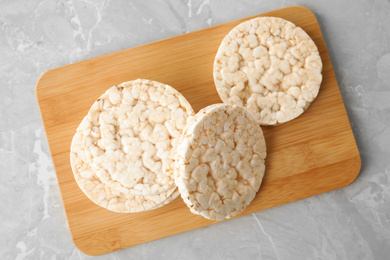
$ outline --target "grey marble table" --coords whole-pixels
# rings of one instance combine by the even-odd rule
[[[390,259],[390,18],[390,1],[236,1],[190,0],[186,1],[66,0],[1,0],[0,5],[0,233],[0,259],[91,259],[74,246],[69,229],[35,94],[35,86],[40,75],[46,70],[219,24],[296,4],[308,7],[316,14],[326,42],[362,159],[362,170],[357,180],[348,187],[225,222],[96,257],[96,259],[335,259]]]

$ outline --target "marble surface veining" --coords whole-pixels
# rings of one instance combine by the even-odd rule
[[[35,86],[41,74],[47,70],[90,58],[140,45],[284,7],[298,4],[310,8],[316,15],[320,24],[362,158],[362,170],[356,181],[347,187],[320,195],[214,225],[93,258],[101,259],[320,259],[390,259],[390,40],[390,1],[334,1],[297,1],[171,0],[158,1],[70,0],[0,0],[0,234],[0,259],[92,259],[76,248],[71,238],[35,94]]]

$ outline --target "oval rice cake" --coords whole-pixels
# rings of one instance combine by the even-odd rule
[[[214,220],[222,220],[233,216],[241,212],[253,200],[261,184],[265,169],[266,146],[262,130],[251,114],[244,107],[222,104],[215,104],[203,109],[196,114],[185,128],[178,147],[178,156],[176,162],[176,176],[175,180],[184,201],[194,214],[199,214],[206,218]]]

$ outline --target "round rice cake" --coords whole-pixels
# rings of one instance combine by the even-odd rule
[[[213,220],[222,220],[233,216],[243,211],[248,204],[253,200],[261,184],[265,169],[266,146],[262,130],[248,110],[240,106],[221,104],[215,104],[200,110],[186,127],[181,138],[178,148],[178,154],[176,162],[175,182],[184,201],[194,214],[199,214],[206,218]]]
[[[156,209],[167,204],[178,197],[179,193],[176,187],[172,188],[173,191],[170,190],[164,193],[157,195],[144,196],[140,195],[129,195],[116,190],[101,182],[86,160],[84,149],[82,142],[83,138],[81,131],[78,131],[73,138],[71,146],[70,159],[72,169],[76,182],[85,195],[96,204],[111,211],[122,213],[132,213]]]
[[[172,166],[176,156],[176,150],[180,135],[189,117],[195,114],[188,101],[175,89],[165,84],[149,80],[138,79],[120,84],[109,89],[93,104],[84,121],[79,127],[79,131],[83,132],[83,143],[87,161],[100,180],[112,188],[125,194],[138,195],[153,195],[172,190],[175,186]]]
[[[277,125],[291,120],[302,114],[310,105],[318,94],[322,78],[322,62],[316,45],[304,30],[281,18],[271,17],[259,17],[244,22],[233,28],[223,40],[215,57],[213,72],[216,88],[223,102],[246,107],[261,125]]]

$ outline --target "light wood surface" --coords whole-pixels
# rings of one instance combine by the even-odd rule
[[[83,252],[90,255],[98,255],[216,223],[191,213],[179,197],[171,203],[159,209],[141,213],[125,214],[113,213],[94,204],[81,191],[74,180],[69,161],[69,152],[71,141],[77,127],[95,100],[110,87],[126,81],[141,78],[156,80],[173,86],[185,96],[197,111],[210,104],[221,102],[214,86],[212,74],[213,60],[222,39],[234,26],[248,18],[224,24],[138,47],[95,58],[48,71],[39,80],[36,91],[71,233],[75,244]],[[307,111],[297,119],[279,126],[263,128],[267,144],[268,156],[266,162],[266,172],[261,189],[254,200],[240,216],[333,190],[350,184],[358,175],[361,165],[359,154],[320,29],[314,14],[305,7],[294,6],[258,15],[280,17],[288,20],[303,28],[312,38],[319,48],[324,67],[322,84],[318,97]]]

